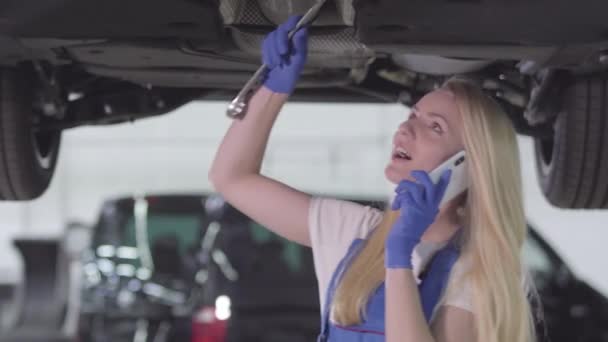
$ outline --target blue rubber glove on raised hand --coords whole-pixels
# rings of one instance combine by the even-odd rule
[[[308,36],[307,27],[305,26],[300,29],[294,34],[291,43],[288,38],[288,33],[295,28],[301,16],[291,16],[288,20],[266,36],[262,44],[262,61],[268,68],[263,84],[273,92],[290,94],[293,91],[298,80],[301,72],[306,62],[308,46]]]
[[[406,180],[401,181],[395,191],[397,194],[392,204],[392,210],[400,210],[399,217],[392,227],[385,242],[385,268],[401,268],[412,269],[412,253],[415,247],[420,241],[423,234],[434,221],[439,211],[439,205],[444,195],[451,176],[451,170],[446,170],[441,176],[437,184],[433,183],[426,171],[412,171],[412,175],[417,182]]]

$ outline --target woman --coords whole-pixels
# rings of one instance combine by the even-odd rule
[[[520,255],[526,232],[515,131],[501,109],[477,87],[464,81],[450,80],[442,87],[426,95],[415,105],[409,118],[398,127],[394,137],[394,148],[385,171],[386,178],[396,185],[396,195],[391,207],[385,213],[349,202],[312,197],[260,174],[260,168],[270,131],[280,110],[293,90],[305,62],[307,53],[307,31],[305,27],[295,34],[290,45],[287,35],[300,17],[293,17],[267,36],[263,44],[263,59],[269,70],[263,86],[252,96],[245,119],[233,123],[222,141],[209,174],[211,182],[227,201],[252,218],[285,238],[313,248],[322,309],[322,333],[319,340],[342,341],[444,341],[522,342],[534,340],[533,320],[528,303]],[[451,177],[450,172],[444,173],[435,185],[427,173],[460,150],[466,151],[469,187],[466,191],[440,206],[440,202]]]

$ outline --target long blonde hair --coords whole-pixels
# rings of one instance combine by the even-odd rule
[[[467,156],[469,185],[464,205],[463,234],[461,241],[461,257],[470,261],[470,267],[462,280],[471,283],[473,294],[473,307],[477,341],[490,342],[529,342],[535,340],[534,322],[525,285],[525,277],[521,260],[522,250],[527,231],[522,194],[519,156],[514,127],[499,105],[482,91],[479,87],[465,80],[454,78],[447,81],[442,87],[453,93],[462,118],[463,128],[462,137]],[[361,324],[369,297],[385,279],[384,256],[384,245],[386,237],[399,212],[387,210],[380,223],[371,234],[365,245],[347,270],[337,288],[331,310],[333,320],[342,325]]]

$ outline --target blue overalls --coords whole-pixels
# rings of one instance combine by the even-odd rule
[[[355,239],[350,246],[345,256],[340,262],[333,274],[327,290],[324,309],[321,319],[321,332],[317,339],[318,342],[376,342],[385,341],[385,286],[383,282],[373,294],[369,300],[366,310],[366,318],[362,324],[351,326],[338,326],[329,321],[329,312],[335,289],[344,271],[351,263],[353,259],[364,245],[364,239]],[[418,286],[425,317],[429,323],[431,316],[442,292],[447,283],[451,269],[459,255],[459,250],[455,242],[456,237],[460,234],[456,233],[448,244],[435,253],[425,270],[420,276],[421,282]]]

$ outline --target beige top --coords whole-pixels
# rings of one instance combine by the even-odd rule
[[[370,231],[377,226],[382,217],[383,213],[377,209],[352,202],[319,197],[312,197],[309,212],[310,238],[313,251],[314,264],[318,282],[321,310],[324,311],[326,292],[333,273],[339,262],[344,256],[353,240],[357,238],[365,239]],[[446,289],[442,295],[430,321],[434,319],[437,309],[442,305],[449,305],[457,307],[473,312],[471,290],[470,283],[456,281],[466,269],[466,265],[460,258],[452,268]],[[415,247],[412,257],[413,272],[419,283],[418,275],[436,251],[445,245],[428,242],[421,242]],[[456,289],[457,284],[462,286]]]

